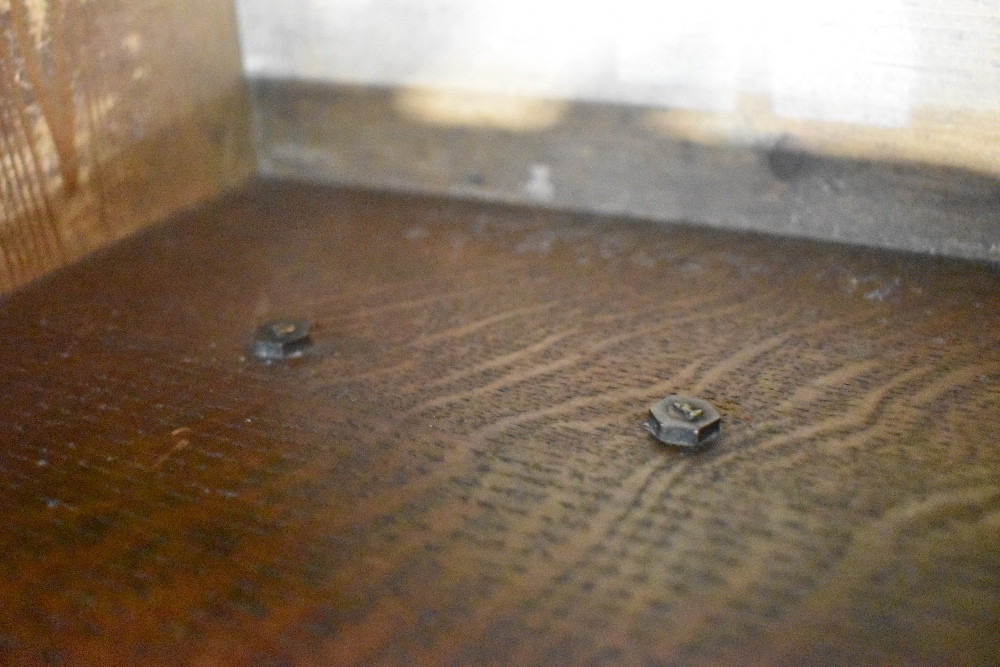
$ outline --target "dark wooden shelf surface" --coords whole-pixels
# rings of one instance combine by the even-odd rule
[[[258,182],[244,191],[146,232],[20,290],[0,303],[0,504],[0,659],[11,664],[402,665],[989,664],[1000,655],[1000,271],[971,264],[753,236],[482,204]],[[690,456],[654,442],[639,425],[649,405],[674,391],[709,399],[723,415],[722,438],[704,453]],[[283,314],[309,318],[315,345],[304,359],[266,365],[246,355],[256,325]]]

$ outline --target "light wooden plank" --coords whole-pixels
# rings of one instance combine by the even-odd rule
[[[0,7],[0,120],[4,137],[0,149],[0,292],[12,289],[183,208],[194,205],[243,180],[251,170],[246,100],[241,74],[232,6],[224,0],[163,2],[151,0],[123,3],[106,0],[11,0]]]

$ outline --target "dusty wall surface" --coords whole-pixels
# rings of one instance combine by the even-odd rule
[[[274,0],[237,0],[246,73],[255,83],[259,170],[268,175],[651,218],[673,220],[995,261],[1000,255],[1000,9],[984,2],[932,0],[849,2],[826,7],[772,0],[749,4],[718,0],[701,3],[578,3],[334,0],[277,8]]]
[[[245,89],[242,82],[233,8],[224,0],[133,1],[97,0],[0,0],[0,121],[3,142],[0,146],[0,292],[9,290],[174,212],[199,202],[246,178],[252,168]]]
[[[552,208],[745,230],[996,262],[1000,261],[1000,183],[995,178],[952,168],[839,158],[809,151],[792,141],[781,141],[768,148],[699,143],[666,135],[648,121],[652,110],[627,106],[578,103],[566,106],[562,120],[552,127],[516,131],[494,127],[467,128],[434,125],[416,120],[396,106],[397,90],[258,80],[254,84],[260,172],[268,176],[357,185],[388,190],[443,194],[460,198],[528,204]]]
[[[237,0],[246,71],[253,78],[284,78],[341,84],[362,84],[410,90],[403,107],[430,122],[481,124],[499,112],[489,99],[480,105],[493,110],[473,112],[476,102],[455,103],[455,93],[513,96],[522,102],[515,110],[522,123],[556,123],[558,111],[538,114],[532,98],[637,105],[674,111],[653,121],[678,138],[754,145],[788,133],[825,154],[872,159],[929,162],[1000,174],[1000,6],[975,0],[857,0],[829,4],[766,0],[749,4],[735,0],[708,0],[699,3],[622,0],[613,3],[510,0],[469,3],[458,0],[339,0],[281,5],[273,0]]]

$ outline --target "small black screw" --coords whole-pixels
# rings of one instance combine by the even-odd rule
[[[301,356],[312,342],[308,334],[308,325],[305,320],[297,319],[280,319],[263,324],[256,330],[251,350],[254,357],[266,361],[284,360]]]
[[[645,427],[653,436],[664,443],[691,449],[699,449],[710,444],[719,433],[721,418],[715,409],[704,400],[677,395],[671,395],[651,406]]]

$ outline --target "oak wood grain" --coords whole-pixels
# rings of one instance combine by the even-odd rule
[[[12,664],[410,665],[438,664],[987,664],[995,661],[1000,640],[1000,475],[1000,277],[995,269],[954,262],[624,220],[285,184],[259,183],[48,276],[0,303],[0,505],[0,659]],[[723,415],[723,436],[708,452],[689,456],[654,442],[639,424],[651,402],[678,390],[710,399]],[[282,314],[308,317],[316,345],[301,360],[265,365],[245,355],[255,325]]]

